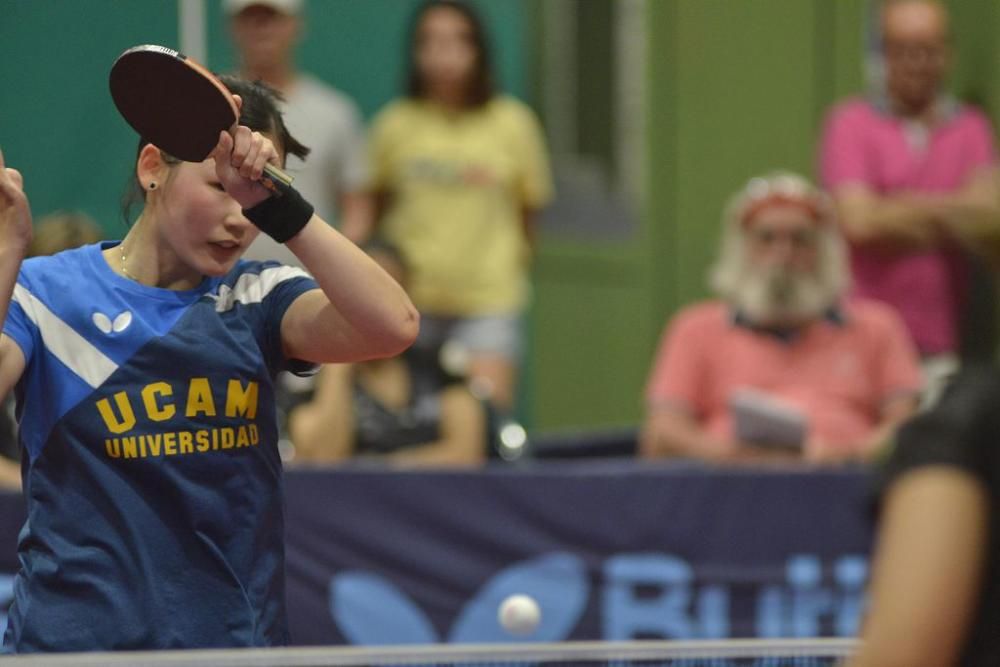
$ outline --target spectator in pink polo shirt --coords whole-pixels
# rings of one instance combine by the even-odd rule
[[[851,99],[836,105],[827,119],[820,157],[823,186],[832,194],[851,249],[851,264],[856,294],[891,304],[899,311],[923,358],[929,384],[938,384],[935,377],[953,372],[958,366],[959,325],[969,282],[968,248],[976,248],[1000,235],[1000,194],[996,154],[991,128],[983,113],[955,101],[942,90],[951,59],[947,13],[944,4],[927,0],[894,0],[881,8],[881,33],[885,72],[885,91],[870,99]]]
[[[750,461],[779,456],[826,462],[867,459],[898,424],[915,410],[921,386],[916,352],[895,311],[877,302],[841,299],[849,283],[845,249],[829,199],[798,175],[779,173],[753,179],[726,210],[720,255],[712,273],[712,286],[721,299],[690,306],[674,318],[664,334],[647,387],[648,413],[639,445],[643,456],[683,456],[723,462]]]

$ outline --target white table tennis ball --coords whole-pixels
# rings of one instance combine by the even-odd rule
[[[539,605],[532,597],[522,594],[514,594],[503,600],[498,609],[498,619],[501,626],[512,635],[524,636],[529,635],[537,629],[541,619],[541,611]]]

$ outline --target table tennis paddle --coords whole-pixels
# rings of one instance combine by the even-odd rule
[[[238,121],[239,112],[231,93],[219,79],[199,63],[172,49],[156,45],[141,45],[126,50],[116,60],[111,70],[109,82],[112,98],[121,115],[139,135],[176,158],[186,161],[199,162],[207,158],[218,143],[220,131],[232,129]],[[289,187],[292,178],[275,166],[267,164],[260,183],[279,195]]]

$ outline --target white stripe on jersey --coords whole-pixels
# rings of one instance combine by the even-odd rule
[[[265,269],[258,274],[249,273],[243,274],[239,277],[233,288],[224,285],[220,286],[218,295],[209,295],[216,301],[214,309],[218,312],[224,312],[232,309],[236,303],[247,304],[261,303],[268,294],[281,282],[298,277],[310,277],[308,273],[300,268],[288,266],[277,266]]]
[[[52,312],[46,305],[20,284],[16,284],[13,293],[13,300],[19,304],[31,322],[39,329],[45,348],[73,372],[93,388],[99,387],[118,369],[118,365]]]

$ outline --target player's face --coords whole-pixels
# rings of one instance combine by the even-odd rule
[[[461,13],[447,8],[435,8],[427,12],[421,20],[415,45],[417,65],[425,81],[431,89],[446,87],[452,88],[464,86],[471,77],[477,56],[471,27]]]
[[[160,228],[163,239],[171,248],[181,262],[201,275],[222,276],[229,272],[260,231],[242,215],[241,207],[222,187],[216,175],[213,158],[200,163],[182,163],[174,167],[172,177],[162,202],[161,214],[165,219]]]

